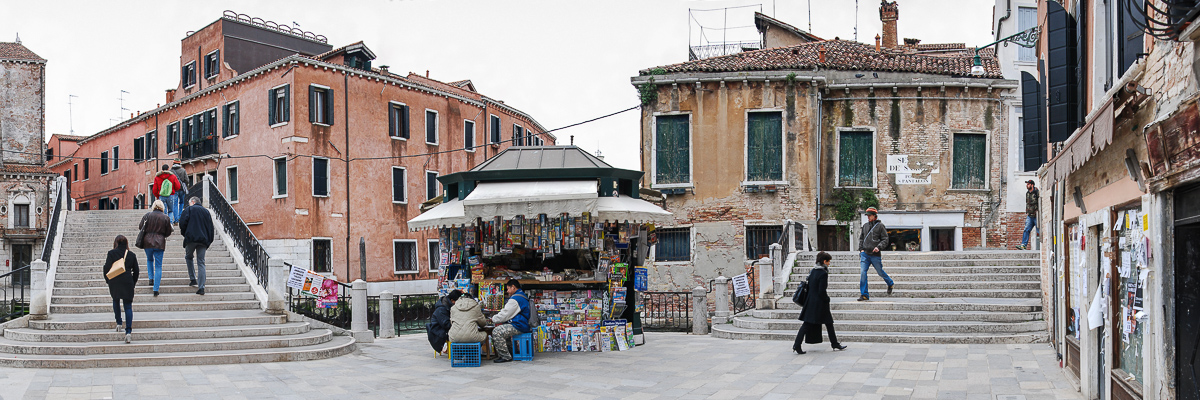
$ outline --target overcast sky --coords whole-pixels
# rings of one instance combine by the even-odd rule
[[[46,135],[69,132],[88,136],[128,118],[131,112],[147,111],[164,102],[164,89],[177,87],[180,41],[188,31],[197,30],[219,18],[226,9],[325,35],[334,48],[361,40],[378,56],[373,65],[389,65],[393,73],[417,72],[445,82],[471,78],[480,92],[528,113],[549,130],[636,106],[638,101],[629,79],[641,69],[687,61],[687,45],[700,43],[700,24],[708,41],[756,40],[752,12],[760,10],[804,30],[809,28],[809,0],[596,0],[387,0],[196,1],[30,1],[0,0],[0,41],[12,41],[18,33],[24,45],[47,60]],[[991,43],[992,0],[900,0],[899,36],[920,38],[925,43],[962,42],[970,46]],[[608,162],[622,168],[639,169],[637,110],[555,133],[563,145],[575,134],[575,143],[590,152],[601,151]],[[855,0],[812,0],[811,32],[826,39],[855,37]],[[877,0],[862,0],[858,6],[859,41],[871,43],[880,29]],[[722,11],[695,10],[750,6]],[[122,90],[127,111],[121,111]],[[720,27],[743,27],[721,31]]]

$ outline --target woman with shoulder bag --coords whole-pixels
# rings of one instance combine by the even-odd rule
[[[833,326],[833,320],[830,307],[830,299],[827,293],[828,275],[828,268],[832,258],[827,252],[818,252],[816,259],[816,266],[810,273],[807,279],[807,297],[799,318],[803,323],[795,339],[793,350],[799,354],[807,354],[802,349],[802,344],[806,342],[812,344],[821,343],[820,332],[820,325],[826,326],[833,350],[844,350],[848,346],[841,345],[837,340]],[[806,336],[814,336],[808,340],[806,340]]]
[[[170,217],[164,213],[165,206],[162,200],[157,200],[153,203],[152,211],[144,215],[139,225],[141,241],[137,245],[146,252],[149,278],[152,282],[154,296],[158,296],[162,272],[162,261],[166,246],[166,240],[173,232]]]
[[[116,319],[116,329],[119,333],[124,328],[125,336],[125,343],[130,343],[133,319],[132,302],[134,295],[135,284],[140,273],[138,262],[134,253],[130,251],[127,238],[121,234],[115,237],[113,249],[108,252],[103,268],[103,273],[113,301],[113,307]],[[124,327],[122,327],[122,302],[124,309]]]

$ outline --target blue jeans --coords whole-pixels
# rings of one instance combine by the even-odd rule
[[[133,320],[132,300],[113,299],[113,307],[117,325],[122,325],[122,317],[121,306],[123,302],[125,316],[124,320],[125,330],[125,334],[130,334]]]
[[[176,211],[178,197],[173,194],[168,196],[160,196],[159,199],[163,201],[166,209],[164,211],[169,217],[172,223],[176,223],[178,216],[176,213]]]
[[[144,250],[146,254],[147,262],[146,262],[149,278],[153,283],[153,290],[158,292],[162,275],[162,263],[164,251],[165,250],[149,248]]]
[[[882,268],[882,263],[881,256],[872,256],[864,252],[860,252],[860,267],[861,271],[860,278],[860,292],[862,296],[869,297],[867,279],[867,274],[869,267],[873,265],[878,275],[880,275],[889,286],[893,286],[894,282]]]
[[[1023,246],[1027,246],[1029,242],[1031,229],[1032,230],[1036,229],[1036,234],[1040,236],[1040,228],[1037,224],[1037,217],[1033,216],[1027,216],[1027,218],[1023,233],[1021,245]]]

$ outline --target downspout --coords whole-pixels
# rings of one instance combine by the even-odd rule
[[[349,131],[348,88],[348,72],[343,71],[344,82],[343,87],[344,117],[345,146],[344,161],[345,170],[346,210],[345,218],[346,222],[346,237],[345,242],[347,251],[346,258],[346,276],[348,280],[350,276],[350,256],[351,252],[350,241],[351,216],[350,175],[350,153]],[[365,282],[365,276],[361,277]]]
[[[995,36],[995,40],[999,41],[1001,34],[1001,24],[1011,16],[1011,0],[1007,0],[1006,5],[1006,13],[1004,17],[999,18],[996,22],[995,30],[994,31]]]
[[[817,151],[816,174],[816,185],[817,189],[816,196],[816,203],[814,219],[815,223],[814,234],[820,223],[819,219],[821,211],[821,195],[823,190],[821,173],[822,165],[823,119],[823,104],[822,95],[820,89],[816,86],[814,80],[812,88],[816,92],[817,106],[817,111],[818,139],[816,142]],[[805,248],[812,250],[806,241]]]

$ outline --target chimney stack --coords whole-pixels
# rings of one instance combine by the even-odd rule
[[[389,72],[389,66],[387,65],[381,65],[378,67],[379,71],[383,74],[388,74]]]
[[[875,37],[875,49],[877,52],[880,51],[881,47],[881,37],[878,33]]]
[[[880,17],[883,26],[882,41],[882,47],[891,49],[897,47],[898,43],[897,26],[898,15],[899,13],[897,1],[893,1],[889,2],[885,0],[881,0],[880,13]]]
[[[819,63],[825,63],[826,61],[826,49],[823,43],[818,47]]]

